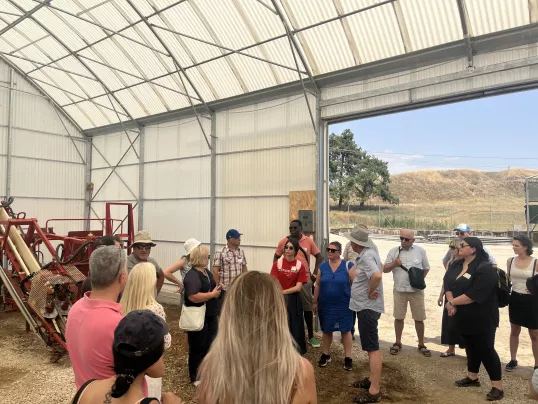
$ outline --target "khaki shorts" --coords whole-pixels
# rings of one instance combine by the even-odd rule
[[[300,293],[300,296],[303,308],[303,311],[312,311],[313,309],[313,303],[312,286],[312,282],[309,278],[309,280],[307,283],[303,284],[302,288],[299,293]]]
[[[393,305],[394,309],[393,314],[394,318],[398,320],[404,320],[406,316],[408,303],[411,309],[412,317],[414,321],[422,321],[426,320],[425,301],[424,292],[422,289],[415,292],[399,292],[395,290],[393,292]]]

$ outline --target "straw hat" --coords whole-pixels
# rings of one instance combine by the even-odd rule
[[[157,245],[152,241],[150,234],[148,232],[144,230],[140,230],[135,234],[134,241],[131,246],[131,247],[135,245],[136,244],[151,244],[153,248]]]
[[[362,226],[357,226],[349,233],[345,233],[344,236],[352,242],[364,247],[374,248],[374,244],[369,237],[369,230]]]

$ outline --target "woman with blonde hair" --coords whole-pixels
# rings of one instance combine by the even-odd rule
[[[279,282],[266,273],[252,271],[241,275],[235,279],[227,293],[219,324],[219,332],[200,368],[200,384],[197,391],[199,404],[233,404],[237,403],[264,404],[317,404],[317,396],[313,366],[297,352],[289,330],[287,309]]]
[[[154,264],[145,261],[134,266],[128,277],[127,283],[120,301],[122,313],[124,316],[133,311],[140,310],[150,310],[164,321],[167,321],[163,307],[155,300],[156,270]],[[160,397],[162,386],[162,378],[153,378],[146,376],[146,380],[148,385],[148,390],[151,396]],[[171,337],[168,332],[164,338],[164,346],[166,350],[171,347]]]
[[[209,350],[217,333],[218,327],[218,316],[220,313],[220,303],[219,298],[221,293],[222,285],[217,285],[212,274],[208,269],[209,259],[209,249],[205,246],[196,246],[190,253],[190,261],[191,268],[186,274],[184,280],[185,295],[184,306],[189,307],[193,306],[200,307],[205,305],[205,315],[203,328],[199,331],[188,331],[189,351],[188,362],[190,380],[196,387],[199,383],[197,376],[198,369]]]

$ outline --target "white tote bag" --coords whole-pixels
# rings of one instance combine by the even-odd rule
[[[203,329],[205,320],[206,305],[205,304],[199,307],[195,306],[187,306],[183,305],[181,315],[179,322],[179,326],[182,330],[187,331],[199,331]]]

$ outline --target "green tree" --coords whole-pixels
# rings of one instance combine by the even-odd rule
[[[347,128],[341,135],[331,134],[329,138],[329,180],[330,192],[333,198],[338,201],[339,210],[345,202],[346,204],[352,199],[360,200],[361,209],[371,197],[380,197],[383,201],[395,204],[399,204],[399,199],[391,193],[389,188],[390,176],[387,163],[367,153],[356,145],[354,138],[354,134]]]

